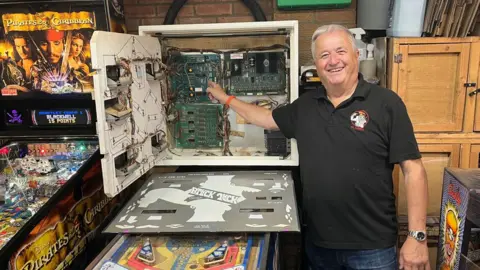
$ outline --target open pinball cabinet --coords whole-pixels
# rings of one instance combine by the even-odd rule
[[[97,73],[94,77],[97,124],[105,192],[109,196],[114,196],[156,166],[298,166],[298,154],[295,140],[285,138],[279,131],[268,131],[250,124],[226,106],[212,102],[206,91],[209,80],[218,83],[231,95],[248,102],[271,109],[293,102],[298,96],[298,21],[263,22],[146,26],[139,27],[140,36],[96,31],[91,40],[92,64]],[[300,232],[293,180],[287,167],[284,171],[250,171],[152,174],[139,191],[106,228],[105,232],[118,234],[116,239],[90,266],[96,270],[107,264],[122,269],[266,269],[275,266],[273,254],[278,246],[278,232]]]

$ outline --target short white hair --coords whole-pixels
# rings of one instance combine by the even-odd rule
[[[351,43],[354,50],[355,52],[357,49],[355,42],[355,38],[353,34],[349,31],[349,29],[342,25],[334,24],[330,24],[328,25],[323,25],[316,29],[312,36],[311,48],[312,56],[315,61],[316,57],[316,48],[315,43],[319,36],[326,33],[330,33],[334,32],[339,31],[346,33]]]

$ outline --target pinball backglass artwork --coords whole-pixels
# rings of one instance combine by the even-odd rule
[[[43,94],[74,94],[91,93],[93,89],[93,71],[91,66],[90,41],[91,36],[97,28],[97,16],[94,11],[76,7],[71,11],[49,11],[1,13],[0,42],[0,84],[1,96],[25,96],[32,97]]]
[[[107,227],[105,232],[112,233],[159,233],[170,232],[174,233],[185,232],[282,232],[286,231],[295,232],[300,232],[294,189],[294,184],[289,171],[239,171],[234,172],[177,173],[155,174],[151,176],[112,222]]]
[[[261,269],[266,262],[265,260],[268,246],[268,241],[265,237],[246,234],[237,234],[239,235],[177,236],[123,236],[115,242],[113,246],[98,264],[92,269],[133,270],[141,269],[144,270],[155,270],[159,269],[164,270],[168,269],[179,270],[195,269],[200,270],[245,269]]]

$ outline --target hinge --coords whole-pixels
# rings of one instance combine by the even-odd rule
[[[464,87],[475,87],[478,85],[475,83],[466,83],[465,82]],[[480,92],[480,89],[477,89],[473,91],[467,94],[470,96],[473,96]]]
[[[473,96],[480,92],[480,89],[477,89],[469,93],[469,96]]]
[[[397,63],[402,63],[402,54],[395,54],[394,57],[394,62]]]

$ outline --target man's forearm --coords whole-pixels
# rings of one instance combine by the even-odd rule
[[[231,108],[248,122],[254,125],[262,127],[266,129],[273,129],[278,128],[272,118],[272,112],[268,109],[258,106],[239,100],[235,98],[229,104]]]
[[[407,199],[408,213],[408,218],[409,230],[418,231],[424,231],[426,228],[426,213],[428,201],[428,187],[426,173],[424,168],[420,161],[411,161],[416,163],[416,164],[409,166],[405,173],[405,183]]]

